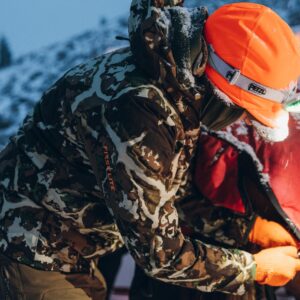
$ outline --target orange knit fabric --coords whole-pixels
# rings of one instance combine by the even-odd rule
[[[292,82],[296,81],[300,74],[300,47],[299,43],[291,29],[276,13],[269,8],[260,4],[248,3],[234,3],[223,6],[214,12],[208,19],[205,26],[205,38],[208,44],[212,45],[218,56],[231,66],[241,71],[242,74],[255,81],[263,85],[276,89],[288,89]],[[236,86],[230,84],[212,68],[208,65],[206,69],[206,73],[208,77],[215,86],[223,92],[237,105],[245,109],[255,118],[263,124],[270,127],[277,127],[280,125],[277,119],[283,119],[281,114],[286,114],[281,105],[252,94]]]

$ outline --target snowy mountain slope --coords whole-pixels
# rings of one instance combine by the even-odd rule
[[[7,141],[9,136],[15,133],[18,127],[27,113],[31,110],[35,102],[39,100],[43,92],[46,90],[71,67],[83,62],[91,57],[94,57],[118,47],[128,45],[128,42],[116,40],[115,35],[127,36],[127,18],[121,18],[117,20],[108,22],[104,18],[100,23],[100,28],[88,31],[80,35],[71,38],[63,43],[58,43],[19,58],[13,65],[0,71],[0,149]]]
[[[128,42],[120,41],[115,39],[115,35],[127,36],[127,16],[116,20],[107,20],[103,18],[99,25],[99,28],[85,32],[62,43],[58,43],[21,57],[11,66],[5,69],[0,70],[0,148],[6,143],[9,136],[15,133],[20,123],[28,112],[39,99],[44,91],[49,87],[65,72],[71,67],[83,62],[89,58],[94,57],[115,48],[128,45]],[[300,23],[300,0],[289,0],[285,1],[269,0],[254,1],[272,6],[282,17],[291,21],[293,25]],[[207,6],[210,13],[222,4],[233,2],[229,0],[217,0],[213,1],[201,0],[186,0],[186,6],[190,7],[195,6]],[[295,22],[299,19],[298,23]]]

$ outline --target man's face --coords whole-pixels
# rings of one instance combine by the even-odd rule
[[[252,126],[255,130],[265,141],[270,142],[277,142],[285,140],[288,137],[289,133],[288,123],[289,115],[285,114],[283,117],[282,123],[280,127],[274,129],[270,127],[265,126],[258,121],[252,116],[247,112],[245,111],[239,120],[243,120],[248,126]]]

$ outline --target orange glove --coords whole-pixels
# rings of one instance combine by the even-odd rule
[[[257,217],[253,227],[249,235],[249,241],[256,244],[261,246],[263,248],[267,248],[281,246],[298,246],[295,240],[292,236],[283,226],[278,223],[271,221],[266,220],[261,218],[262,217]]]
[[[267,249],[261,251],[253,256],[256,263],[256,275],[255,280],[260,284],[267,284],[271,286],[283,286],[288,282],[293,279],[297,272],[300,271],[300,260],[297,255],[297,248],[290,246],[283,247],[279,247]]]

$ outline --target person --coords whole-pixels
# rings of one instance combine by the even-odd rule
[[[254,225],[247,237],[248,244],[244,244],[243,247],[248,247],[254,255],[264,248],[277,246],[279,244],[291,244],[294,238],[296,246],[299,250],[300,232],[300,212],[298,202],[298,197],[300,189],[297,179],[299,171],[299,165],[297,161],[297,155],[299,147],[299,118],[296,114],[291,116],[289,123],[289,137],[280,143],[271,143],[258,136],[253,128],[242,122],[235,123],[225,131],[214,132],[210,131],[200,137],[194,180],[201,194],[215,205],[237,215],[256,214]],[[185,205],[189,213],[189,220],[196,228],[196,221],[200,214],[205,218],[205,209],[197,208],[197,204],[187,201]],[[299,275],[286,286],[296,297],[299,293]],[[262,291],[261,296],[257,293],[246,299],[264,299]],[[272,299],[270,289],[265,289],[265,299]],[[288,272],[289,265],[282,261],[282,269]],[[272,262],[272,257],[268,257],[268,261]],[[210,233],[206,233],[207,238]]]
[[[129,24],[130,46],[93,59],[70,70],[45,93],[0,156],[1,209],[0,215],[1,287],[2,299],[105,299],[105,280],[96,265],[99,258],[125,245],[136,262],[149,275],[163,281],[207,292],[218,291],[237,294],[245,293],[254,280],[273,285],[282,284],[291,279],[300,267],[296,254],[297,250],[293,245],[263,250],[254,256],[245,251],[210,245],[198,239],[192,239],[182,233],[175,203],[192,196],[194,189],[191,180],[194,155],[200,130],[200,123],[214,129],[228,125],[245,113],[261,135],[278,140],[286,136],[288,114],[283,110],[293,105],[294,83],[299,76],[300,54],[294,35],[286,23],[270,9],[261,5],[245,3],[226,5],[208,17],[205,8],[187,9],[182,6],[182,0],[132,0]],[[226,220],[234,226],[238,223],[244,234],[252,226],[253,218],[231,218]],[[272,272],[263,262],[266,257],[272,257]],[[240,239],[223,229],[224,239]],[[288,274],[281,269],[280,260],[285,260],[289,268]],[[210,224],[208,219],[203,226],[203,231]],[[241,81],[248,83],[249,91],[244,85]],[[207,66],[208,48],[210,61]]]
[[[289,137],[280,143],[271,143],[258,136],[253,128],[242,121],[238,121],[221,131],[204,130],[198,142],[195,167],[194,181],[199,193],[198,198],[188,198],[181,201],[178,209],[182,217],[181,227],[183,231],[191,237],[200,239],[212,244],[234,247],[246,250],[254,254],[265,248],[272,247],[278,244],[286,245],[293,244],[293,239],[298,247],[300,239],[300,213],[298,197],[300,190],[298,182],[299,165],[297,158],[300,142],[299,115],[293,115],[289,121]],[[275,299],[275,289],[268,286],[254,286],[244,295],[240,297],[216,293],[205,294],[188,289],[169,285],[147,277],[140,268],[136,268],[135,275],[132,287],[134,299],[153,299],[158,300],[167,298],[196,300],[245,299],[250,300]],[[226,221],[233,216],[254,216],[254,224],[249,232],[238,240],[226,240],[219,228],[223,229],[227,225],[226,232],[242,230]],[[285,286],[294,296],[299,296],[299,272],[296,278]],[[202,225],[207,219],[216,221],[215,226],[210,226],[203,230]],[[290,268],[283,260],[281,269]],[[267,259],[272,267],[272,256]]]

